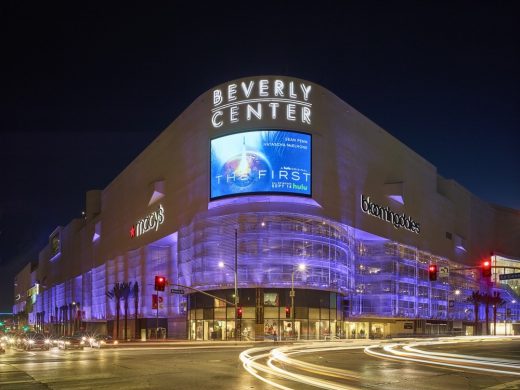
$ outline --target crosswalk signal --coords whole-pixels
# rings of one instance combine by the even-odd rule
[[[166,279],[164,276],[155,276],[155,290],[158,291],[165,291]]]
[[[436,281],[437,279],[437,271],[438,273],[437,265],[435,264],[430,264],[428,269],[429,281]]]
[[[487,260],[484,260],[482,263],[481,267],[482,273],[482,277],[486,278],[490,278],[491,276],[491,261]]]
[[[290,307],[288,306],[286,306],[285,309],[285,316],[288,320],[291,316]]]

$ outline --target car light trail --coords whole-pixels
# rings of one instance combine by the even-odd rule
[[[240,359],[243,363],[244,369],[257,378],[272,386],[282,389],[293,389],[275,382],[269,377],[273,377],[315,387],[336,390],[357,389],[358,386],[352,387],[345,384],[298,373],[290,370],[296,370],[308,372],[320,376],[326,376],[344,380],[359,380],[360,376],[350,371],[305,362],[289,357],[291,355],[298,355],[322,352],[328,352],[352,349],[362,349],[362,346],[343,345],[341,346],[331,346],[330,343],[315,343],[308,345],[302,345],[288,346],[272,349],[272,347],[262,348],[253,348],[245,351],[240,354]],[[283,367],[279,366],[283,363]]]
[[[429,345],[446,344],[446,341],[431,341],[422,343],[414,343],[410,345],[403,343],[397,343],[381,347],[380,345],[367,346],[364,350],[369,355],[381,358],[396,360],[407,361],[450,368],[479,371],[505,375],[520,376],[520,367],[519,362],[510,360],[472,356],[468,355],[449,354],[437,352],[423,351],[413,347],[421,345]],[[479,340],[474,338],[469,340],[462,339],[450,341],[448,343],[458,343]],[[379,352],[375,349],[381,349],[385,352]],[[505,370],[505,368],[510,368],[510,370]],[[492,368],[499,367],[500,369]]]
[[[296,358],[300,355],[332,352],[353,349],[363,349],[366,354],[379,358],[424,364],[449,369],[478,371],[484,373],[516,376],[520,376],[520,362],[514,360],[474,356],[421,350],[425,346],[488,341],[509,341],[518,337],[467,337],[463,338],[436,339],[418,342],[413,340],[391,343],[379,343],[368,341],[371,345],[362,344],[354,345],[343,342],[333,343],[316,342],[277,347],[260,347],[248,349],[239,355],[245,370],[258,379],[275,388],[286,390],[300,387],[306,385],[318,388],[335,389],[352,389],[359,388],[363,379],[360,373],[347,370],[310,363]],[[329,381],[324,377],[332,378]]]

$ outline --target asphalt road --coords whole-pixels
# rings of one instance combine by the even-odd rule
[[[520,376],[484,373],[474,371],[440,367],[421,363],[376,358],[366,355],[362,349],[356,349],[347,351],[327,352],[315,354],[306,354],[301,356],[302,361],[330,367],[345,369],[352,373],[354,378],[350,380],[336,381],[355,388],[373,388],[389,390],[396,389],[400,390],[417,389],[440,389],[444,390],[453,389],[459,390],[466,389],[520,389]],[[505,342],[493,342],[489,341],[424,347],[423,350],[454,354],[458,354],[516,360],[520,366],[520,340]]]
[[[109,350],[62,351],[57,349],[28,352],[10,349],[0,356],[0,389],[200,389],[273,389],[272,385],[258,380],[243,368],[239,358],[239,353],[253,345],[199,345],[140,348],[120,348]],[[313,353],[290,355],[301,361],[333,369],[337,368],[347,373],[348,378],[339,376],[331,380],[341,388],[384,389],[397,389],[401,390],[424,389],[520,389],[520,377],[445,368],[419,363],[376,358],[368,355],[361,348],[335,351],[321,350]],[[476,342],[465,344],[434,345],[424,349],[439,352],[491,357],[515,360],[520,364],[520,340],[505,342]],[[267,373],[266,377],[276,383],[298,390],[312,387]],[[289,364],[277,363],[278,367],[300,374],[321,378],[326,378],[318,371],[308,371],[291,368]]]
[[[29,352],[10,350],[0,356],[0,389],[125,389],[270,389],[271,387],[256,379],[244,370],[238,358],[239,354],[246,346],[232,347],[173,349],[136,349],[94,350],[87,348],[82,351],[64,351],[54,348],[49,351],[37,351]]]

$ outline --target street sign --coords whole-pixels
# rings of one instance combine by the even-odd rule
[[[439,277],[441,278],[445,278],[449,277],[449,267],[445,266],[441,266],[440,268],[439,266]]]
[[[185,291],[182,289],[173,289],[173,288],[169,291],[171,291],[171,294],[181,294],[181,295],[185,294]]]
[[[520,279],[520,273],[510,273],[508,274],[499,274],[499,280],[507,280],[516,279]]]

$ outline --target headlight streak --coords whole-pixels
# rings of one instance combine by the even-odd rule
[[[436,360],[431,359],[428,355],[420,353],[410,353],[394,350],[398,347],[405,346],[404,344],[391,344],[383,347],[384,353],[374,351],[375,348],[381,348],[381,345],[366,346],[364,350],[367,354],[378,357],[387,359],[409,361],[421,363],[429,365],[436,365],[451,368],[488,372],[496,374],[500,374],[516,376],[520,376],[520,371],[507,371],[475,366],[473,365],[486,366],[491,366],[508,367],[516,369],[520,368],[520,367],[512,365],[491,363],[492,362],[486,362],[474,357],[472,359],[462,358],[451,358],[439,356],[435,356]],[[444,342],[431,342],[430,345],[437,344],[444,344]],[[447,363],[446,361],[451,361],[461,363],[459,364]],[[464,342],[463,340],[458,342]],[[418,358],[423,357],[423,359]]]
[[[342,385],[329,381],[300,374],[298,374],[285,370],[274,365],[273,362],[277,360],[271,356],[267,361],[267,365],[274,371],[279,374],[279,376],[309,385],[326,389],[342,390],[343,389],[353,389],[353,388]],[[319,374],[324,374],[320,371],[308,370]]]
[[[312,377],[288,371],[276,365],[276,363],[281,363],[287,366],[325,376],[329,376],[337,378],[353,380],[359,380],[359,376],[355,375],[348,371],[304,362],[287,357],[290,355],[314,353],[324,351],[332,351],[352,349],[362,349],[364,346],[340,346],[330,347],[330,343],[316,344],[311,345],[304,345],[286,346],[274,349],[271,347],[265,347],[253,348],[245,351],[240,354],[240,359],[243,363],[244,369],[254,376],[258,379],[275,387],[282,389],[290,389],[271,380],[261,374],[266,374],[299,383],[327,389],[353,389],[357,388],[319,378]],[[265,358],[267,362],[266,364],[257,361]]]
[[[426,351],[413,347],[427,345],[432,345],[432,343],[418,343],[416,344],[411,344],[402,348],[405,350],[414,353],[418,356],[421,355],[426,355],[430,356],[443,358],[445,360],[452,360],[456,361],[462,359],[475,362],[481,364],[489,365],[494,366],[516,368],[520,368],[520,362],[516,360],[506,359],[502,359],[483,357],[469,355],[435,352],[430,351]]]
[[[268,353],[259,355],[253,357],[250,354],[262,351],[268,350],[271,348],[252,348],[242,352],[239,357],[243,364],[244,369],[252,375],[258,379],[270,385],[279,389],[286,390],[292,390],[291,388],[281,385],[273,381],[258,374],[257,370],[268,374],[273,373],[268,368],[261,364],[256,362],[256,360],[268,357],[269,355]]]
[[[360,376],[347,370],[339,369],[305,362],[288,357],[288,355],[321,352],[327,352],[341,350],[352,349],[352,347],[318,348],[312,348],[312,347],[305,350],[298,350],[285,353],[286,348],[275,349],[271,351],[271,356],[273,360],[276,360],[288,365],[304,370],[317,373],[321,375],[326,375],[343,379],[359,379]],[[357,347],[359,350],[361,347]]]

